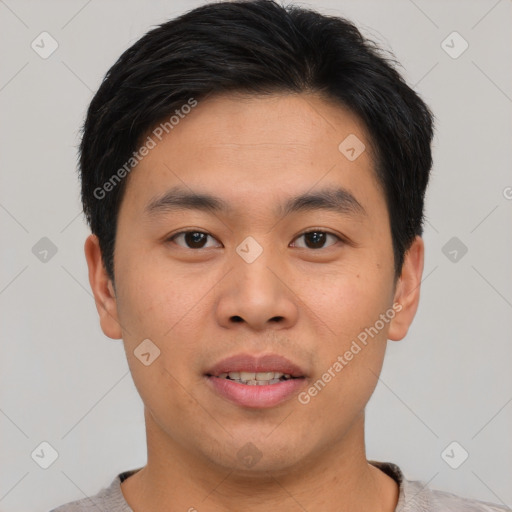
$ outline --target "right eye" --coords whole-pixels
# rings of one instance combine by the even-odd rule
[[[197,249],[210,248],[205,246],[208,236],[215,240],[210,234],[201,231],[193,230],[188,231],[183,231],[175,234],[168,238],[166,241],[176,243],[176,240],[182,239],[186,245],[184,246],[178,243],[176,244],[182,247],[190,249]]]

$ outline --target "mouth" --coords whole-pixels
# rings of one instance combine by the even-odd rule
[[[261,408],[272,407],[281,403],[300,391],[305,385],[307,379],[306,372],[297,365],[285,358],[275,354],[269,354],[258,357],[247,354],[240,354],[223,360],[216,364],[204,374],[215,394],[237,405],[252,408]]]
[[[216,376],[207,374],[207,376],[221,379],[225,379],[245,385],[272,385],[292,379],[302,378],[300,377],[293,377],[292,375],[280,372],[275,372],[271,371],[265,372],[253,372],[245,371],[237,372],[233,371],[228,373],[224,372]]]

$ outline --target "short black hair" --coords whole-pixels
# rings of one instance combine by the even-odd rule
[[[83,210],[92,232],[98,236],[104,265],[108,275],[114,281],[114,251],[118,213],[129,172],[138,160],[138,149],[151,129],[188,105],[216,94],[238,92],[252,95],[311,92],[347,108],[362,120],[369,135],[376,175],[383,189],[389,213],[396,274],[400,272],[405,254],[416,236],[422,234],[424,197],[432,164],[431,146],[434,116],[416,92],[409,87],[396,69],[393,54],[362,35],[355,25],[345,18],[325,15],[296,5],[280,5],[273,0],[239,0],[205,4],[153,28],[122,54],[108,72],[89,106],[82,130],[79,157]]]

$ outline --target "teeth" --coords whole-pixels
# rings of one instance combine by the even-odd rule
[[[276,374],[280,376],[278,377],[274,377],[274,375],[277,375],[273,372],[259,372],[255,374],[255,376],[256,380],[261,381],[271,380],[274,378],[278,378],[283,374]]]
[[[231,380],[248,385],[260,385],[275,384],[280,382],[283,380],[287,380],[291,379],[291,374],[284,374],[280,372],[249,372],[243,371],[241,372],[236,372],[222,373],[217,376],[220,378],[228,378]]]

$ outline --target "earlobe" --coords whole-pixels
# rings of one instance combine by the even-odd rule
[[[390,323],[390,327],[388,333],[388,339],[398,341],[404,338],[413,320],[417,310],[419,302],[421,280],[423,271],[424,257],[424,246],[422,238],[417,236],[404,256],[404,261],[401,273],[397,283],[394,299],[394,304],[400,304],[401,308]]]
[[[104,266],[98,239],[96,235],[91,234],[87,238],[84,245],[84,250],[89,272],[89,281],[94,297],[96,306],[100,319],[100,323],[102,330],[107,337],[114,339],[118,339],[122,338],[122,332],[118,320],[117,303],[114,288],[111,280],[108,275]]]

